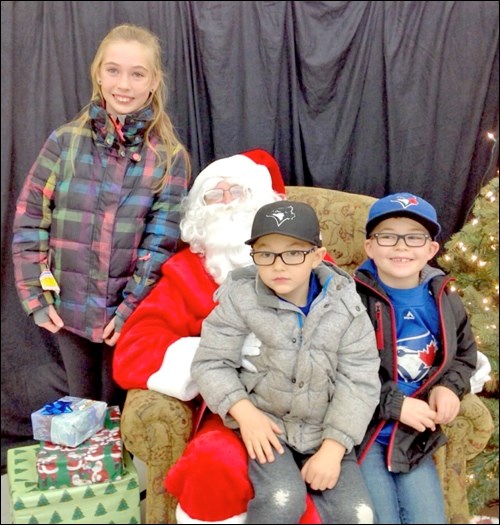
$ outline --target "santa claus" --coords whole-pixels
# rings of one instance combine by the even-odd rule
[[[114,378],[123,389],[135,388],[150,389],[184,400],[193,399],[199,393],[190,376],[190,364],[198,345],[202,322],[214,307],[213,294],[230,270],[252,263],[248,247],[244,242],[249,236],[254,215],[261,205],[284,198],[285,187],[279,167],[273,157],[263,150],[258,149],[215,161],[197,176],[184,204],[181,237],[190,246],[181,250],[163,265],[161,278],[151,293],[139,306],[125,324],[115,350],[113,366]],[[166,487],[178,500],[177,523],[244,523],[247,505],[254,493],[247,476],[247,453],[243,444],[233,431],[225,428],[218,416],[211,414],[200,405],[198,430],[182,457],[166,475]],[[310,499],[301,523],[320,523],[319,518]],[[258,352],[258,342],[249,337],[243,350],[244,355]]]

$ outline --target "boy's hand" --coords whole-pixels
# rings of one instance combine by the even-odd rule
[[[429,406],[438,413],[435,419],[435,423],[444,424],[449,424],[455,419],[459,412],[460,406],[460,400],[454,392],[445,386],[435,386],[431,391],[429,398]]]
[[[284,452],[283,448],[276,434],[280,434],[281,430],[269,417],[256,407],[248,400],[241,400],[236,403],[230,408],[229,412],[239,424],[241,435],[249,456],[253,459],[257,459],[261,464],[274,461],[273,447],[280,455]]]
[[[322,444],[319,450],[307,460],[301,470],[301,474],[304,481],[309,484],[313,490],[324,490],[334,488],[339,478],[341,470],[341,462],[346,450],[340,443],[330,439],[325,439]]]
[[[403,423],[411,427],[420,432],[422,432],[429,428],[434,431],[436,427],[436,420],[437,413],[424,401],[417,399],[406,397],[403,402],[401,411],[400,420]]]

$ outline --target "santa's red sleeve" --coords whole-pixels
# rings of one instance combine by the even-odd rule
[[[161,368],[167,349],[174,343],[183,338],[196,337],[200,335],[202,322],[215,306],[213,298],[217,285],[204,268],[200,257],[186,248],[177,253],[162,265],[162,277],[152,291],[139,305],[125,323],[115,349],[113,361],[113,378],[124,389],[147,389],[149,378]]]

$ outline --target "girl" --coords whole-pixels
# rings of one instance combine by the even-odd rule
[[[92,87],[91,101],[74,120],[58,128],[50,135],[28,175],[18,200],[14,222],[13,253],[16,287],[23,306],[36,324],[57,335],[60,351],[66,370],[70,395],[121,404],[123,394],[112,380],[112,352],[124,322],[160,277],[160,266],[177,250],[179,240],[180,202],[186,194],[190,176],[189,156],[176,135],[165,109],[166,89],[159,41],[156,35],[141,27],[125,24],[116,27],[107,34],[99,46],[90,68]]]

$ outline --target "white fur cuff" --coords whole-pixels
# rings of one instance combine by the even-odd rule
[[[191,400],[199,394],[198,386],[192,381],[190,370],[192,361],[199,344],[200,337],[183,337],[173,343],[168,347],[162,364],[159,370],[150,376],[147,382],[148,389],[172,396],[183,401]]]
[[[178,524],[244,524],[246,520],[247,512],[241,514],[230,517],[224,520],[212,521],[204,521],[195,519],[190,517],[182,508],[179,503],[176,508],[176,520]]]

